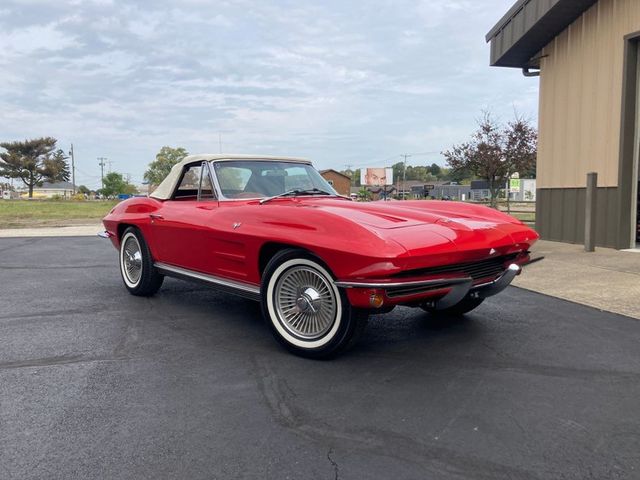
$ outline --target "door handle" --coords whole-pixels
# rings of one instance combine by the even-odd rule
[[[157,220],[162,220],[165,218],[161,215],[157,214],[150,214],[149,216],[152,221]]]

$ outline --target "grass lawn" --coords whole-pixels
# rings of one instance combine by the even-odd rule
[[[0,228],[22,228],[44,226],[60,226],[97,223],[103,218],[118,201],[75,201],[23,200],[0,200]]]
[[[512,212],[511,215],[512,216],[524,222],[535,222],[535,212]]]

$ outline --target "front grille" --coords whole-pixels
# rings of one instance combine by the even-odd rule
[[[396,278],[429,276],[441,274],[458,274],[471,277],[474,280],[479,280],[491,277],[496,277],[503,273],[506,269],[507,262],[516,258],[517,254],[509,254],[511,255],[501,256],[475,262],[465,263],[418,269],[405,271],[395,276]]]

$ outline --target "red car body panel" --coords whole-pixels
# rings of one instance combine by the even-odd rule
[[[132,198],[117,205],[102,221],[115,247],[119,247],[119,237],[126,226],[134,225],[142,231],[155,261],[259,287],[261,280],[261,253],[281,245],[302,248],[314,254],[328,266],[337,281],[359,281],[370,280],[389,282],[401,275],[412,279],[412,271],[437,267],[483,261],[495,257],[508,257],[510,263],[523,264],[529,261],[528,250],[539,237],[536,232],[510,216],[487,207],[465,203],[445,201],[353,202],[347,199],[323,196],[311,197],[276,198],[262,205],[258,200],[197,201],[193,200],[159,200],[151,198]],[[440,295],[447,291],[434,290],[398,299],[385,297],[385,305],[409,304]],[[354,306],[368,307],[372,288],[349,288],[347,296]],[[427,278],[428,274],[416,272],[416,278]]]

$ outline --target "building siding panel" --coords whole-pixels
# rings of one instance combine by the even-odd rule
[[[540,130],[538,164],[538,184],[540,188],[571,188],[584,187],[587,173],[595,170],[599,175],[599,185],[615,188],[618,184],[618,170],[624,41],[625,35],[640,30],[640,3],[636,0],[600,0],[543,49],[541,63]]]
[[[544,188],[537,190],[536,219],[536,229],[542,237],[548,240],[580,244],[584,242],[585,215],[586,188]],[[619,193],[617,187],[602,187],[597,190],[596,229],[597,233],[596,242],[599,246],[618,248],[616,230],[616,213],[619,207]]]

